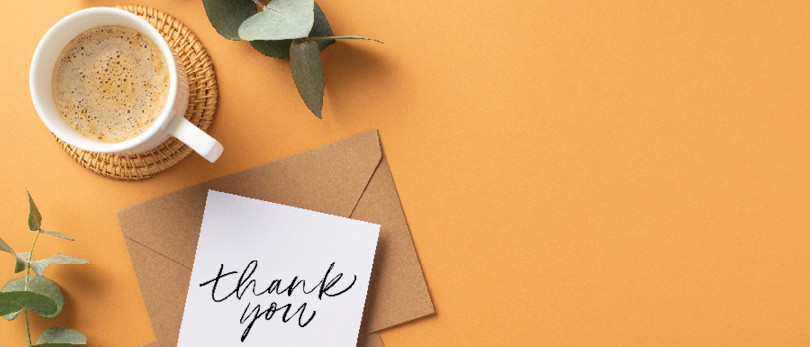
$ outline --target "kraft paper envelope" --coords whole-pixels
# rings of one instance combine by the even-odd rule
[[[382,347],[382,340],[374,332],[434,313],[434,309],[386,158],[382,150],[377,130],[358,135],[266,164],[226,176],[119,210],[117,214],[133,264],[144,301],[157,339],[146,346],[176,346],[208,190],[210,189],[379,224],[381,228],[358,346]]]

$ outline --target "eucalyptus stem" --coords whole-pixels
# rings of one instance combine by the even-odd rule
[[[28,311],[27,309],[24,309],[25,322],[26,330],[26,335],[27,339],[28,347],[31,347],[31,339],[29,326]]]
[[[33,258],[34,248],[36,244],[41,231],[41,229],[38,229],[32,244],[28,257],[26,267],[26,272],[24,290],[28,291],[29,278],[30,274],[30,268],[31,270],[30,262]],[[30,327],[29,325],[28,310],[24,309],[25,322],[27,342],[29,347],[31,347]]]
[[[361,36],[351,35],[342,35],[340,36],[331,36],[315,37],[311,37],[303,38],[303,40],[308,42],[309,41],[325,40],[332,39],[360,39],[374,41],[383,44],[384,42],[373,38]]]
[[[39,234],[40,236],[41,229],[38,229],[31,247],[27,261],[28,261],[28,264],[26,264],[26,273],[24,290],[27,291],[28,289],[29,280],[28,280],[30,273],[30,262],[33,257],[34,248],[38,239]]]
[[[266,5],[264,5],[261,1],[257,0],[253,0],[253,1],[257,6],[263,10],[265,10],[267,9]]]

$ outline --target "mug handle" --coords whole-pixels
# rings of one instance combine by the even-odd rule
[[[224,147],[215,139],[200,129],[185,118],[181,117],[172,117],[164,129],[170,134],[187,145],[211,163],[215,162],[222,154]]]

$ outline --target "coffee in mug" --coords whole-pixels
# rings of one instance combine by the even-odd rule
[[[155,150],[172,137],[186,145],[210,162],[216,162],[225,149],[220,143],[185,117],[188,111],[190,86],[185,69],[162,34],[146,19],[124,10],[104,7],[92,7],[75,12],[58,21],[43,36],[33,55],[29,77],[29,86],[33,103],[39,117],[48,130],[65,143],[75,148],[92,153],[106,153],[120,155],[135,155]],[[117,38],[110,51],[94,46]],[[103,54],[88,56],[88,48]],[[106,66],[103,53],[110,59],[111,65]],[[75,119],[76,129],[68,120],[72,115]],[[93,62],[89,56],[103,57]],[[87,45],[78,44],[83,36]],[[177,49],[184,49],[182,39]],[[79,58],[89,59],[79,65]],[[110,31],[96,30],[106,26]],[[111,84],[118,79],[124,84]],[[124,61],[129,51],[131,59]],[[106,112],[105,108],[111,108],[113,112]],[[79,52],[74,60],[74,50]]]
[[[106,25],[87,30],[76,37],[63,49],[55,65],[53,75],[53,94],[56,107],[66,123],[78,133],[88,138],[103,142],[121,142],[135,137],[150,127],[161,114],[167,102],[170,79],[167,66],[160,50],[151,40],[137,31],[122,26]]]

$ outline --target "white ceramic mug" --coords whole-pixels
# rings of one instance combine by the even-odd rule
[[[210,162],[217,161],[224,148],[219,142],[184,118],[188,104],[189,88],[186,72],[184,68],[159,32],[145,20],[127,11],[111,8],[99,7],[85,9],[71,14],[56,23],[45,35],[38,45],[34,54],[29,77],[30,90],[34,105],[41,119],[52,133],[65,142],[73,146],[87,151],[100,153],[133,154],[144,152],[159,145],[172,136],[186,144]],[[108,143],[97,141],[83,136],[74,130],[63,119],[55,105],[52,89],[52,77],[55,65],[61,52],[73,38],[90,29],[107,25],[117,25],[135,30],[149,38],[160,50],[167,64],[170,80],[167,102],[154,124],[135,137],[122,142]]]

